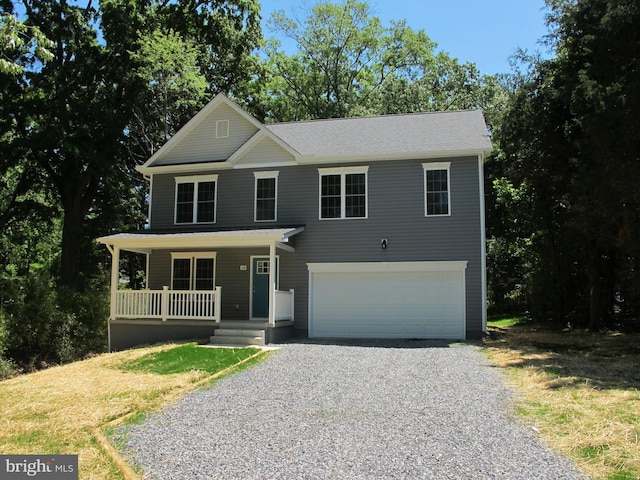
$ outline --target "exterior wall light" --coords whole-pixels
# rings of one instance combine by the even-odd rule
[[[381,242],[381,247],[383,250],[387,248],[388,243],[387,239],[382,239]]]

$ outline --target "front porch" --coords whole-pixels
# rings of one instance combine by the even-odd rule
[[[260,330],[261,344],[283,340],[285,332],[292,332],[295,308],[294,290],[279,289],[277,249],[294,252],[294,247],[287,242],[290,237],[302,231],[301,227],[295,228],[185,233],[162,233],[144,232],[132,234],[119,234],[101,238],[97,240],[106,245],[112,256],[111,296],[109,326],[110,349],[118,349],[137,344],[193,338],[204,338],[230,330],[237,331],[227,335],[234,337],[238,330]],[[155,287],[142,290],[124,290],[120,288],[120,255],[123,250],[145,254],[147,258],[147,286]]]

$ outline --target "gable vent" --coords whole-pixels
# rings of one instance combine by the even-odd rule
[[[227,138],[229,135],[229,120],[220,120],[216,121],[216,138]]]

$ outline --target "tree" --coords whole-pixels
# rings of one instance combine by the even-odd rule
[[[345,0],[341,3],[320,2],[311,9],[304,20],[291,19],[282,11],[275,13],[270,21],[271,29],[297,43],[298,52],[290,56],[281,51],[278,41],[269,42],[266,49],[270,74],[262,116],[278,121],[441,110],[492,107],[501,88],[495,77],[481,75],[473,63],[462,64],[443,52],[435,53],[436,45],[423,30],[414,31],[403,21],[392,22],[389,27],[383,26],[378,18],[372,16],[368,3],[355,0]]]
[[[182,39],[177,33],[171,30],[167,33],[157,30],[150,34],[140,36],[138,50],[131,52],[131,59],[139,65],[136,72],[140,79],[147,86],[141,94],[145,101],[138,101],[133,107],[133,116],[129,129],[129,138],[132,145],[132,151],[138,153],[139,161],[144,161],[175,133],[205,103],[208,83],[198,66],[198,51],[195,45]]]
[[[590,328],[599,328],[613,312],[615,288],[621,273],[621,259],[639,254],[637,213],[640,207],[640,194],[637,187],[640,176],[640,140],[637,134],[640,124],[637,112],[640,107],[640,5],[634,1],[592,0],[588,2],[567,3],[554,20],[558,26],[559,48],[559,78],[571,86],[569,104],[573,119],[575,142],[582,175],[573,185],[577,228],[589,234],[585,245],[587,258],[590,298]]]
[[[514,102],[497,136],[502,151],[506,176],[516,185],[523,185],[532,199],[532,232],[535,236],[532,249],[544,271],[533,277],[531,288],[535,295],[534,302],[555,298],[551,310],[556,321],[588,321],[590,328],[597,329],[611,321],[616,305],[616,292],[625,291],[622,281],[635,274],[639,251],[637,211],[640,207],[640,197],[638,193],[640,140],[636,133],[640,127],[637,113],[640,107],[640,5],[633,1],[586,0],[550,2],[550,23],[556,56],[550,60],[534,63],[531,75],[522,85],[514,97]]]
[[[291,57],[279,51],[277,42],[268,44],[267,53],[274,78],[270,85],[269,95],[277,99],[271,116],[280,119],[291,119],[345,117],[369,112],[371,96],[391,74],[400,70],[408,72],[421,59],[430,58],[435,45],[423,31],[414,32],[403,22],[396,22],[387,28],[383,27],[379,19],[371,16],[368,4],[354,0],[347,0],[339,4],[321,2],[314,6],[303,23],[288,18],[282,10],[274,15],[269,23],[273,29],[296,42],[299,52]]]
[[[28,165],[23,172],[36,172],[45,179],[46,187],[55,193],[63,214],[62,225],[60,283],[73,289],[78,286],[79,260],[86,222],[95,218],[100,195],[110,192],[112,202],[101,205],[118,209],[116,198],[126,204],[142,197],[139,188],[131,189],[131,180],[143,183],[133,176],[135,164],[147,156],[203,104],[205,83],[209,94],[222,90],[228,93],[249,91],[253,73],[243,70],[253,63],[251,53],[261,39],[257,4],[254,0],[157,2],[153,1],[104,0],[97,10],[90,0],[83,6],[76,2],[44,0],[26,0],[23,26],[50,39],[52,56],[38,61],[20,51],[10,57],[19,69],[1,76],[3,101],[0,137],[3,150],[8,152],[5,169]],[[152,61],[180,70],[180,75],[168,76],[168,69],[151,71]],[[164,98],[161,112],[152,108],[156,98]],[[192,91],[190,95],[174,95],[176,88]],[[155,131],[158,118],[163,119],[161,132]],[[153,60],[142,57],[155,54]],[[12,14],[12,8],[3,13]]]
[[[7,104],[12,122],[4,137],[15,164],[22,162],[37,166],[45,174],[49,187],[55,191],[63,211],[62,230],[61,283],[72,288],[77,284],[78,260],[84,220],[92,205],[94,194],[103,178],[118,174],[117,163],[126,118],[127,90],[122,81],[125,65],[99,44],[94,26],[98,13],[90,6],[82,7],[60,2],[37,1],[25,3],[28,24],[38,27],[53,43],[52,51],[53,57],[43,64],[23,63],[23,74],[6,83],[14,94]]]

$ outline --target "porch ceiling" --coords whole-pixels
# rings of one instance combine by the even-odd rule
[[[303,231],[305,227],[285,228],[253,229],[249,230],[232,230],[180,233],[155,233],[151,231],[131,233],[123,233],[97,238],[98,242],[104,244],[109,248],[117,247],[122,250],[144,253],[149,253],[155,249],[186,248],[195,249],[231,247],[264,247],[273,245],[290,251],[294,248],[287,244],[289,238]]]

